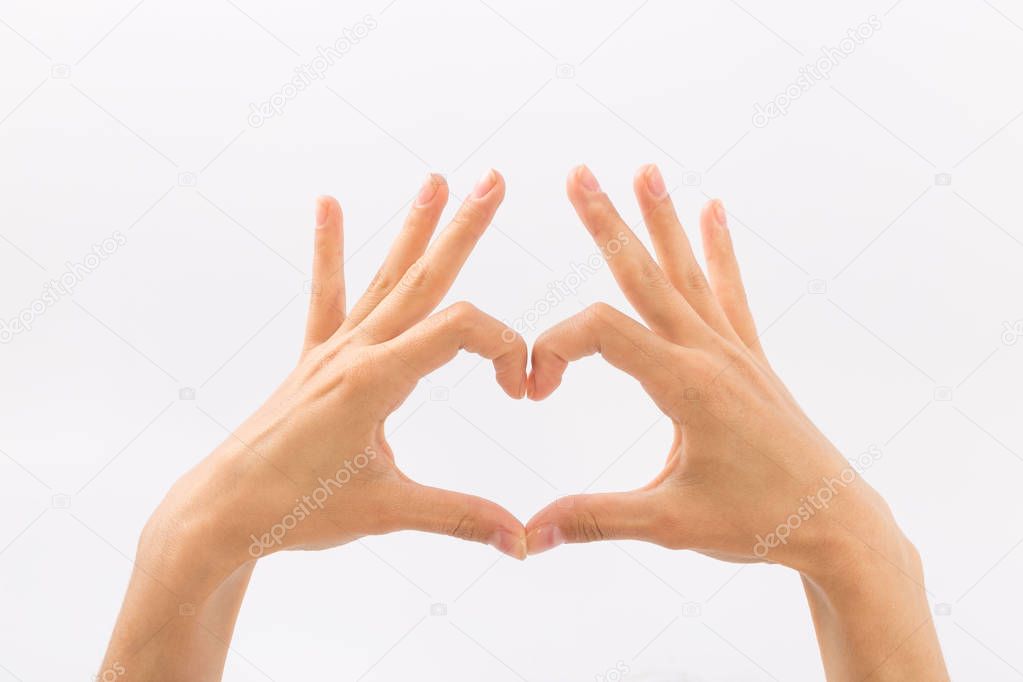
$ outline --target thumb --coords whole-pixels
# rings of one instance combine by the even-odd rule
[[[579,543],[618,539],[652,540],[659,524],[661,506],[653,489],[643,489],[628,492],[575,495],[558,499],[536,514],[526,525],[528,555],[541,553],[564,543]]]
[[[494,502],[472,495],[411,483],[406,499],[400,514],[401,528],[436,533],[491,545],[499,551],[519,560],[526,559],[525,531],[521,522],[508,511]]]

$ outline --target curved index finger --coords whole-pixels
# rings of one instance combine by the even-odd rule
[[[708,338],[710,330],[668,278],[634,233],[622,219],[590,170],[585,166],[579,166],[570,174],[567,185],[568,196],[579,217],[601,250],[617,282],[631,304],[654,331],[671,341],[687,345],[697,345]]]
[[[469,255],[490,223],[504,197],[505,189],[504,180],[496,170],[491,169],[482,176],[451,222],[430,246],[425,254],[409,267],[396,285],[365,320],[362,326],[368,336],[378,342],[392,338],[427,316],[439,303],[450,288]]]
[[[395,352],[417,381],[447,363],[461,350],[472,352],[493,362],[498,383],[510,397],[518,399],[524,397],[526,390],[526,374],[527,352],[523,338],[498,320],[465,302],[459,302],[429,317],[403,333],[379,346],[386,351]]]
[[[673,345],[628,316],[606,304],[598,303],[546,330],[534,344],[532,355],[532,369],[527,384],[527,394],[533,400],[541,400],[549,396],[559,385],[569,363],[598,352],[611,364],[637,379],[659,404],[671,402],[666,398],[671,392],[671,386],[678,383],[680,368],[675,368],[685,353],[691,352]]]

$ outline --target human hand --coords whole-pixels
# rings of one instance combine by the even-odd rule
[[[523,524],[497,504],[473,496],[420,485],[400,472],[384,434],[384,420],[405,400],[420,378],[447,362],[462,348],[493,360],[499,385],[514,399],[525,396],[526,347],[522,339],[493,318],[462,302],[430,317],[504,198],[504,181],[493,170],[484,175],[446,230],[427,248],[449,193],[441,176],[431,176],[421,190],[404,227],[370,287],[346,316],[340,205],[330,197],[318,200],[312,294],[303,351],[297,366],[266,403],[209,456],[176,483],[149,520],[139,542],[133,574],[102,668],[128,680],[220,680],[233,628],[256,558],[283,549],[318,549],[343,544],[363,536],[407,529],[442,533],[486,543],[521,560],[527,555]]]
[[[528,550],[533,555],[563,543],[610,539],[638,539],[736,562],[771,561],[800,570],[828,680],[948,680],[928,605],[919,555],[897,526],[885,502],[810,421],[768,364],[750,314],[721,203],[709,202],[701,213],[701,229],[710,282],[697,264],[657,169],[648,165],[635,177],[635,188],[660,264],[654,260],[619,216],[588,168],[577,168],[569,178],[567,194],[604,255],[617,282],[649,328],[606,305],[596,305],[546,331],[534,344],[528,396],[539,401],[556,389],[569,362],[598,352],[613,365],[637,378],[676,430],[663,470],[646,486],[631,492],[569,496],[547,506],[526,523]]]
[[[364,295],[346,315],[340,206],[332,198],[319,199],[312,293],[304,349],[297,367],[263,406],[227,439],[207,460],[176,484],[156,515],[156,522],[199,519],[233,560],[246,560],[283,549],[317,549],[339,545],[363,536],[408,529],[442,533],[490,544],[517,559],[526,557],[522,523],[499,505],[473,496],[419,485],[400,472],[384,435],[384,419],[404,402],[420,378],[449,361],[462,348],[493,360],[499,385],[514,399],[525,396],[525,342],[497,320],[462,302],[427,318],[442,299],[504,197],[504,180],[491,170],[480,181],[448,228],[427,248],[448,196],[447,186],[440,176],[429,177],[388,257]]]
[[[636,378],[676,428],[663,471],[649,484],[633,492],[573,496],[557,501],[535,515],[527,524],[529,553],[542,552],[560,543],[622,538],[647,540],[671,548],[693,549],[718,558],[738,562],[768,560],[813,573],[832,571],[868,546],[903,556],[905,547],[886,505],[807,417],[771,368],[758,339],[735,257],[722,203],[713,200],[704,207],[700,221],[709,282],[697,262],[657,169],[648,165],[636,175],[634,186],[657,256],[656,262],[620,217],[587,168],[577,168],[567,181],[570,201],[607,259],[616,281],[649,328],[605,304],[598,304],[546,331],[534,345],[528,395],[540,401],[555,391],[569,362],[599,352],[614,365]]]

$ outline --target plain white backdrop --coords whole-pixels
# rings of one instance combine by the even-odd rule
[[[575,163],[588,163],[632,225],[640,219],[629,187],[637,165],[658,162],[689,228],[708,197],[724,198],[763,341],[777,369],[816,422],[850,458],[876,446],[881,455],[863,475],[885,495],[923,556],[938,629],[954,679],[1012,680],[1022,678],[1023,481],[1023,210],[1021,206],[1023,10],[1008,0],[813,2],[506,2],[471,0],[272,3],[260,0],[0,2],[0,330],[0,681],[86,680],[95,674],[125,588],[139,530],[172,481],[211,450],[269,393],[295,362],[303,327],[316,195],[333,193],[344,205],[348,288],[354,298],[371,278],[427,170],[445,173],[457,198],[491,165],[508,179],[506,203],[450,292],[507,321],[540,311],[526,339],[599,299],[630,310],[606,269],[592,275],[553,308],[536,303],[595,251],[564,197],[564,177]],[[276,555],[257,566],[227,663],[227,680],[815,680],[823,676],[798,576],[774,566],[737,566],[630,542],[567,547],[519,564],[481,546],[403,532],[323,552]],[[388,425],[399,464],[417,480],[491,497],[524,520],[560,493],[634,488],[656,474],[670,445],[671,428],[634,381],[593,358],[571,367],[559,392],[542,404],[515,403],[500,393],[489,366],[464,355],[423,382]],[[284,88],[348,30],[363,34],[305,89]],[[754,111],[783,96],[785,115],[754,121]],[[821,58],[832,61],[829,78],[798,81]],[[874,21],[869,38],[842,43],[850,31]],[[278,110],[256,122],[252,107],[273,100]],[[46,283],[63,277],[74,285],[56,296]]]

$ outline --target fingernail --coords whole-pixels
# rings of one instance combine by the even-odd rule
[[[330,198],[326,196],[321,196],[317,198],[316,205],[316,226],[318,227],[325,224],[329,211],[329,204]]]
[[[663,177],[657,166],[653,164],[647,166],[645,174],[647,186],[650,193],[656,198],[661,198],[666,195],[667,191]]]
[[[483,174],[477,183],[472,193],[472,198],[477,199],[481,198],[488,194],[496,184],[497,178],[496,172],[492,169],[490,169]]]
[[[416,200],[416,206],[421,207],[430,203],[437,193],[440,182],[440,178],[431,172],[427,177],[422,186]]]
[[[715,200],[714,205],[714,210],[716,219],[720,227],[727,229],[727,217],[725,209],[721,200]]]
[[[565,543],[565,539],[560,528],[552,524],[548,524],[539,527],[529,534],[528,539],[528,555],[534,555],[547,551]]]
[[[587,190],[593,192],[600,191],[600,186],[596,178],[587,166],[583,165],[577,168],[577,177],[581,185]]]
[[[494,533],[489,544],[499,551],[518,560],[524,560],[527,554],[525,538],[520,534],[514,534],[505,530],[498,530]]]

